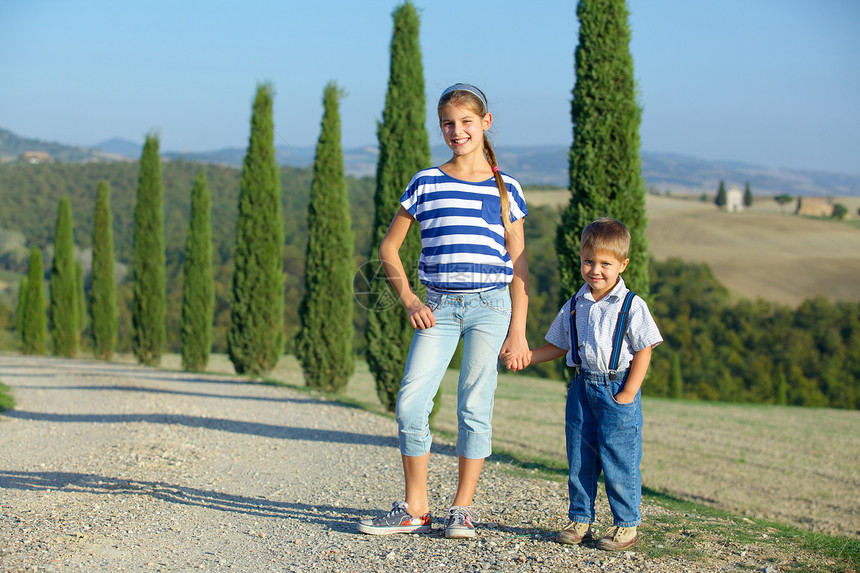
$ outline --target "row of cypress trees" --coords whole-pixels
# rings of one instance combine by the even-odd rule
[[[648,246],[645,237],[645,188],[639,156],[641,107],[637,104],[626,0],[580,0],[577,9],[580,25],[575,61],[576,79],[571,110],[574,136],[570,154],[570,203],[563,213],[556,237],[563,300],[583,284],[578,270],[579,233],[592,219],[606,215],[625,221],[632,233],[631,261],[624,279],[642,297],[648,297]],[[241,175],[231,302],[231,323],[227,336],[229,356],[237,373],[261,375],[273,370],[284,348],[283,243],[279,172],[275,156],[271,84],[259,84],[252,110],[250,140]],[[296,342],[297,354],[309,385],[334,392],[343,388],[353,372],[351,284],[353,245],[343,167],[338,106],[342,91],[332,82],[324,90],[324,111],[316,155],[308,214],[309,234],[306,255],[305,295],[300,308],[302,327]],[[401,191],[413,173],[430,165],[418,12],[409,0],[393,11],[394,28],[390,48],[390,74],[382,120],[377,127],[379,145],[370,261],[377,249],[399,204]],[[156,135],[148,135],[142,153],[134,220],[133,353],[142,364],[158,365],[165,340],[165,281],[161,166]],[[213,298],[209,196],[204,174],[199,174],[192,191],[192,211],[186,250],[181,333],[184,369],[205,369],[211,341]],[[382,404],[393,411],[413,329],[383,279],[370,281],[371,299],[377,301],[367,319],[367,360]],[[58,247],[52,270],[52,326],[52,346],[68,354],[77,351],[77,338],[66,336],[67,324],[76,324],[74,287],[66,288],[72,257]],[[116,324],[96,314],[115,307],[115,294],[107,290],[108,279],[96,279],[96,241],[94,236],[94,272],[91,301],[95,355],[109,359],[115,339]],[[21,320],[35,319],[42,278],[32,271],[41,267],[40,254],[34,251],[24,299],[29,299]],[[416,272],[421,238],[413,228],[400,251],[405,267]],[[111,228],[107,184],[97,203],[96,233]],[[70,236],[71,212],[62,203],[56,238]],[[101,239],[104,259],[98,266],[102,278],[112,269],[112,248]],[[29,335],[21,340],[25,351],[37,351],[45,336]]]
[[[271,84],[260,84],[253,105],[249,146],[242,170],[231,308],[231,328],[228,334],[229,354],[237,372],[261,376],[274,368],[284,348],[283,308],[284,304],[283,240],[279,171],[275,158]],[[308,215],[311,229],[307,251],[306,296],[301,308],[303,324],[297,347],[309,385],[333,391],[343,388],[353,372],[353,306],[351,292],[353,240],[345,182],[338,105],[342,92],[333,82],[325,87],[322,131],[317,149]],[[141,364],[159,365],[164,347],[166,302],[162,177],[157,135],[147,135],[141,159],[134,215],[134,249],[132,318],[134,355]],[[211,201],[204,171],[199,172],[192,189],[190,222],[186,243],[181,320],[182,362],[185,370],[204,370],[211,348],[214,296],[210,211]],[[62,199],[56,226],[50,286],[51,348],[56,355],[76,356],[87,305],[80,302],[83,290],[82,272],[75,264],[70,200]],[[92,284],[90,294],[94,356],[110,360],[117,337],[117,311],[112,224],[108,183],[100,182],[94,219]],[[17,317],[23,353],[44,354],[47,350],[47,323],[42,289],[43,277],[41,251],[33,249],[28,278],[22,281]]]
[[[324,112],[315,157],[308,214],[308,240],[305,265],[305,295],[298,310],[302,324],[296,342],[296,352],[309,386],[329,391],[342,391],[354,371],[352,267],[354,238],[351,229],[340,136],[339,100],[343,92],[332,82],[324,88]],[[252,117],[252,133],[242,175],[228,345],[230,357],[237,372],[258,375],[273,369],[283,348],[283,280],[281,252],[283,232],[281,228],[278,170],[274,157],[271,86],[265,85],[259,87]],[[419,19],[414,5],[407,1],[393,12],[394,28],[391,45],[391,68],[383,119],[378,126],[379,148],[371,261],[399,204],[399,197],[405,184],[414,172],[429,165],[430,151],[426,130],[423,71],[418,40]],[[393,410],[412,330],[401,310],[394,305],[377,305],[368,317],[368,364],[376,379],[379,398],[386,407]],[[401,250],[405,265],[415,268],[420,250],[420,236],[413,230]],[[369,285],[379,299],[391,300],[386,281],[375,280]]]
[[[54,355],[73,357],[79,352],[81,333],[87,325],[87,303],[84,292],[82,264],[74,260],[73,225],[69,198],[63,198],[60,202],[54,237],[54,253],[50,276],[50,316],[51,348]],[[93,238],[92,283],[90,291],[90,305],[94,356],[107,360],[111,358],[117,337],[118,315],[114,269],[112,222],[109,185],[104,181],[99,184],[94,216]],[[30,354],[47,354],[47,333],[48,327],[43,290],[43,261],[41,251],[33,247],[30,255],[28,274],[21,282],[15,329],[20,333],[22,353]]]

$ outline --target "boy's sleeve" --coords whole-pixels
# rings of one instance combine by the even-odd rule
[[[630,315],[630,323],[627,334],[630,346],[634,353],[642,350],[647,347],[654,347],[661,343],[663,339],[658,327],[651,314],[646,302],[642,298],[637,296],[634,300]]]
[[[545,340],[549,343],[561,349],[570,350],[569,317],[570,300],[568,301],[557,314],[545,336]]]

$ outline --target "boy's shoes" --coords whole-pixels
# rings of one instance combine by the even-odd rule
[[[599,540],[597,544],[598,549],[609,551],[618,551],[626,549],[635,545],[638,541],[637,527],[623,527],[613,526],[607,531],[606,535]]]
[[[592,539],[592,535],[589,523],[570,522],[556,537],[556,542],[563,544],[576,545]]]
[[[404,502],[394,502],[392,509],[388,512],[375,518],[361,520],[358,525],[358,530],[363,533],[375,535],[384,535],[398,533],[426,533],[431,531],[431,516],[429,512],[419,517],[415,517],[408,513],[407,509],[408,505]]]
[[[445,537],[454,539],[465,538],[474,538],[476,534],[475,531],[475,524],[478,520],[471,507],[452,506],[447,512],[444,524],[445,526]]]

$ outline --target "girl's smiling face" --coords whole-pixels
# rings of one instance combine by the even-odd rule
[[[468,107],[463,105],[448,104],[439,109],[440,127],[445,142],[455,155],[465,155],[476,150],[483,151],[483,142],[484,132],[492,126],[492,115],[488,113],[483,116],[478,115]]]

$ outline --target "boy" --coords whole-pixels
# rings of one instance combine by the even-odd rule
[[[534,364],[566,356],[568,366],[575,367],[576,373],[569,387],[566,408],[566,439],[569,468],[570,524],[558,534],[555,541],[565,544],[578,544],[591,538],[591,524],[594,520],[597,479],[603,470],[607,495],[613,516],[613,526],[597,543],[597,548],[613,551],[627,549],[638,541],[637,527],[640,523],[641,475],[639,467],[642,455],[642,418],[640,389],[650,361],[652,348],[663,341],[646,303],[636,295],[625,303],[628,291],[620,275],[628,265],[629,231],[621,222],[603,217],[588,225],[582,233],[580,250],[581,274],[586,283],[561,309],[546,335],[547,344],[530,352],[529,363]],[[616,325],[620,322],[619,344],[614,344]],[[619,311],[628,304],[630,308],[625,317]],[[577,325],[571,333],[571,323]]]

